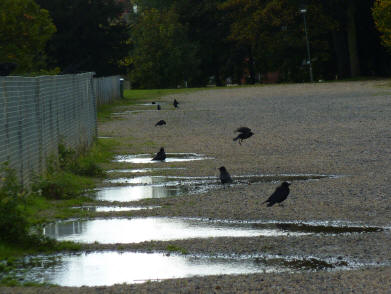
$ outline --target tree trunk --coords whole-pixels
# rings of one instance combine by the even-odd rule
[[[349,51],[350,67],[351,75],[352,77],[356,77],[360,75],[360,69],[358,53],[357,40],[357,34],[355,17],[356,5],[355,0],[348,0],[347,19],[347,25],[348,47]]]
[[[337,30],[333,30],[332,33],[332,37],[334,48],[336,59],[337,71],[338,79],[340,79],[345,78],[349,76],[349,57],[346,42],[346,35],[344,31]]]

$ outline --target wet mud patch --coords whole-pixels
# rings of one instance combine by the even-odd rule
[[[207,156],[202,154],[192,153],[166,153],[166,158],[164,162],[184,162],[200,160],[213,159],[213,158]],[[136,154],[134,155],[118,155],[114,158],[114,162],[139,163],[139,164],[163,162],[161,161],[153,161],[154,154]]]
[[[61,241],[71,241],[85,243],[91,243],[98,242],[103,244],[126,243],[138,243],[148,241],[166,241],[199,238],[230,237],[291,236],[300,236],[308,234],[300,232],[290,232],[282,230],[276,227],[265,227],[261,228],[250,225],[252,224],[219,222],[198,219],[158,217],[145,217],[128,219],[122,218],[62,221],[45,225],[43,230],[43,234],[48,237]]]
[[[197,255],[181,255],[158,252],[153,253],[105,251],[101,252],[70,254],[60,254],[53,256],[26,257],[26,259],[34,260],[34,264],[26,274],[14,273],[21,280],[32,282],[55,284],[62,286],[109,286],[121,283],[142,283],[152,280],[160,280],[198,276],[252,274],[258,273],[289,272],[350,269],[365,265],[347,261],[329,259],[325,260],[314,257],[290,257],[259,255],[261,256],[219,256]]]

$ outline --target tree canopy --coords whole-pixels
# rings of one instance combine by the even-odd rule
[[[39,70],[45,67],[45,46],[56,30],[48,11],[39,7],[33,0],[0,0],[0,62],[11,62],[17,64],[15,73],[25,73]]]
[[[309,60],[312,66],[315,80],[339,79],[361,76],[391,75],[391,58],[385,47],[391,48],[390,0],[236,0],[35,0],[41,7],[37,6],[33,0],[2,0],[1,4],[0,43],[1,62],[17,62],[19,72],[41,67],[46,59],[49,67],[60,67],[63,73],[71,73],[83,71],[94,71],[99,75],[124,74],[129,75],[134,87],[147,88],[153,87],[204,86],[210,81],[218,85],[229,83],[247,83],[277,81],[309,81]]]
[[[35,0],[39,5],[49,11],[57,28],[57,32],[49,42],[47,48],[48,55],[51,57],[51,63],[59,65],[64,73],[71,73],[83,71],[92,71],[97,73],[97,75],[108,75],[121,73],[125,73],[125,69],[121,68],[121,60],[125,58],[128,54],[129,48],[129,28],[125,21],[121,20],[121,15],[124,11],[124,7],[123,3],[115,0],[96,0],[92,1],[88,0]]]

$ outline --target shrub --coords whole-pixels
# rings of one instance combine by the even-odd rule
[[[3,165],[0,170],[0,240],[7,242],[16,242],[25,240],[28,235],[29,228],[29,224],[22,210],[23,203],[27,194],[19,184],[14,171],[10,169],[7,165]]]

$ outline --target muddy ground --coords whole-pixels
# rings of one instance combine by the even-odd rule
[[[139,109],[139,112],[125,113],[117,118],[99,125],[99,135],[117,138],[121,142],[116,151],[121,154],[156,153],[162,145],[167,152],[193,152],[207,155],[213,159],[180,163],[155,163],[154,167],[183,167],[187,169],[160,171],[160,175],[203,176],[218,176],[218,167],[224,165],[232,175],[265,174],[326,174],[340,177],[317,180],[292,182],[291,193],[283,206],[266,207],[262,202],[275,190],[277,183],[262,183],[211,190],[204,194],[145,200],[125,205],[161,205],[159,209],[101,214],[105,216],[178,216],[236,220],[315,221],[345,221],[368,226],[379,226],[387,228],[391,226],[391,97],[391,89],[388,81],[354,82],[280,85],[205,90],[175,97],[180,103],[178,110],[170,104],[175,96],[162,97],[162,110],[157,111],[154,106],[134,106],[127,109]],[[35,288],[0,288],[1,293],[211,293],[390,293],[391,289],[391,233],[387,230],[375,233],[289,237],[232,238],[195,239],[169,242],[192,253],[222,254],[249,254],[262,253],[282,255],[314,256],[319,258],[338,257],[366,265],[353,270],[292,273],[276,273],[230,276],[197,277],[140,284],[90,288],[43,287]],[[164,251],[168,242],[145,242],[121,245],[121,250]],[[250,127],[256,134],[241,145],[232,141],[235,129],[242,126]],[[117,249],[117,245],[86,244],[86,250],[98,250]],[[111,164],[109,168],[138,168],[151,165]],[[162,118],[168,124],[159,128],[153,125]],[[147,108],[155,111],[141,111]]]

